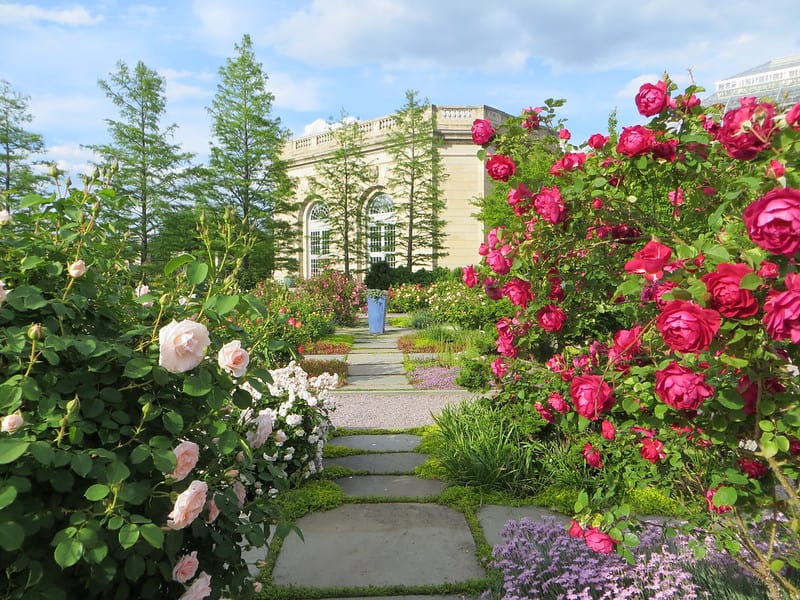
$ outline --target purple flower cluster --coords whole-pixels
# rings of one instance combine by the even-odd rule
[[[416,388],[421,389],[461,389],[455,382],[455,380],[459,373],[460,369],[456,367],[427,366],[429,367],[417,367],[411,372],[410,379],[411,384]]]
[[[562,522],[546,518],[538,520],[525,519],[508,522],[502,532],[504,542],[495,546],[492,566],[500,570],[503,578],[503,600],[550,599],[583,600],[669,599],[694,600],[708,597],[705,590],[694,580],[691,568],[697,564],[686,536],[679,536],[666,540],[660,527],[647,526],[639,533],[640,545],[633,549],[637,561],[632,566],[617,554],[601,554],[588,549],[582,541],[570,538]],[[737,568],[731,559],[719,552],[710,552],[706,561],[713,561],[714,570],[723,578],[725,572],[735,573]]]

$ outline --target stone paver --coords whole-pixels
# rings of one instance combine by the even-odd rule
[[[369,497],[424,498],[437,495],[446,487],[446,483],[440,481],[424,479],[407,475],[367,475],[363,476],[353,476],[334,480],[342,489],[345,495],[349,497]]]
[[[353,449],[380,452],[404,452],[411,451],[419,445],[421,437],[409,434],[388,434],[386,435],[355,435],[335,437],[329,443],[332,445],[344,446]]]
[[[449,508],[430,504],[400,503],[379,504],[348,504],[329,511],[307,515],[296,522],[302,531],[305,543],[296,535],[291,535],[285,540],[272,575],[274,584],[316,588],[406,585],[435,585],[483,578],[486,574],[476,559],[474,541],[463,515]]]
[[[359,471],[365,471],[371,474],[396,474],[403,473],[410,474],[414,468],[425,462],[427,455],[408,452],[395,452],[384,454],[369,454],[348,456],[324,460],[324,466],[340,466]]]
[[[433,596],[429,595],[423,596],[413,595],[415,596],[382,596],[378,597],[374,596],[368,597],[355,597],[347,598],[347,600],[479,600],[476,598],[469,597],[462,595],[448,595],[444,596],[440,595]],[[325,598],[324,600],[343,600],[340,598]]]
[[[403,381],[407,383],[407,379],[405,379],[405,370],[402,363],[376,363],[360,364],[352,363],[348,365],[348,382],[352,385],[354,381],[358,381],[358,377],[371,378],[376,377],[381,377],[393,375],[399,375],[403,377]]]
[[[565,523],[569,521],[567,517],[543,507],[532,506],[513,507],[509,506],[487,505],[480,508],[477,514],[478,519],[487,541],[492,547],[502,542],[501,533],[507,522],[512,520],[516,521],[526,517],[534,519],[549,517],[561,520]]]

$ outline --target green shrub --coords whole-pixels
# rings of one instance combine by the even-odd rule
[[[365,304],[364,294],[367,287],[341,272],[332,269],[328,269],[314,277],[300,281],[297,286],[296,295],[302,298],[317,310],[331,317],[332,323],[342,326],[354,326],[357,322],[358,314],[364,310]]]
[[[635,488],[628,490],[626,496],[629,503],[634,514],[645,516],[649,515],[679,517],[685,513],[686,509],[684,505],[655,488],[651,487],[647,487],[641,489]]]
[[[481,287],[468,288],[460,281],[454,281],[448,280],[435,283],[430,287],[429,307],[437,323],[448,323],[464,329],[493,329],[496,323],[500,317],[513,312],[513,307],[508,299],[490,300]]]
[[[397,285],[393,285],[389,290],[389,301],[388,310],[395,312],[411,313],[422,309],[428,307],[428,288],[422,284],[410,283],[404,283]]]
[[[424,329],[430,327],[435,324],[435,318],[433,314],[430,310],[421,310],[416,312],[412,315],[411,326],[415,329]]]
[[[492,373],[489,363],[484,359],[463,359],[461,362],[461,369],[455,380],[456,384],[470,391],[477,392],[483,392],[489,389],[489,385],[492,378]]]
[[[391,267],[387,262],[383,261],[371,263],[369,270],[364,279],[365,286],[369,289],[377,289],[388,290],[392,283]]]

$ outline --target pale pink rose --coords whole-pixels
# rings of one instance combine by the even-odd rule
[[[13,433],[19,429],[24,425],[24,420],[21,414],[15,413],[3,417],[0,423],[0,429],[2,432]]]
[[[68,270],[69,275],[74,278],[78,278],[85,274],[86,270],[86,266],[83,260],[78,260],[69,265]]]
[[[7,294],[4,283],[1,279],[0,282],[0,305],[2,305],[6,298]]]
[[[232,487],[238,501],[238,505],[240,509],[244,507],[244,505],[246,498],[246,490],[243,484],[239,481],[235,481]]]
[[[237,340],[228,343],[223,346],[218,353],[218,363],[221,368],[235,377],[239,377],[243,376],[247,369],[249,362],[249,356],[246,350],[241,348],[241,342]]]
[[[6,209],[2,209],[4,210],[0,210],[0,226],[7,224],[11,221],[11,213]]]
[[[141,284],[135,288],[135,293],[136,297],[140,297],[146,295],[150,293],[150,288],[145,284]],[[153,306],[153,301],[147,301],[142,303],[142,306],[149,307]]]
[[[199,447],[196,443],[189,441],[182,441],[173,451],[176,457],[176,465],[175,469],[169,476],[176,481],[181,481],[188,475],[197,464],[199,456]]]
[[[213,495],[206,503],[206,508],[208,512],[208,516],[206,520],[207,523],[212,523],[216,520],[220,513],[219,509],[215,502]]]
[[[254,581],[253,584],[254,591],[257,593],[261,592],[263,588],[263,584],[262,583],[258,581]]]
[[[168,514],[167,527],[170,529],[177,530],[185,528],[195,520],[205,506],[208,487],[205,482],[194,480],[185,491],[178,496],[172,511]]]
[[[174,320],[159,330],[159,365],[173,373],[179,373],[188,371],[196,367],[202,362],[206,348],[210,343],[208,331],[204,325],[190,320],[178,322]]]
[[[195,576],[199,563],[197,559],[197,551],[192,552],[179,558],[173,569],[172,574],[173,580],[184,584]]]
[[[246,437],[248,443],[252,449],[258,449],[266,442],[273,429],[273,425],[271,416],[269,412],[263,409],[253,420],[256,430],[247,432]]]
[[[178,600],[202,600],[211,595],[211,576],[204,572],[201,572],[191,586],[187,589],[185,593],[180,596]]]

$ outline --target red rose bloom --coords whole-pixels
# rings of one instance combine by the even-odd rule
[[[791,339],[794,344],[800,343],[800,273],[790,273],[785,277],[786,290],[782,292],[771,292],[764,304],[765,313],[763,320],[768,334],[775,340]]]
[[[507,274],[510,270],[513,261],[507,256],[512,252],[511,247],[507,244],[505,244],[498,249],[490,250],[486,257],[486,263],[494,272],[500,275]]]
[[[744,405],[743,409],[746,414],[752,415],[756,413],[759,399],[759,383],[758,378],[754,381],[746,374],[739,378],[737,386],[737,390],[742,396],[744,400]],[[763,377],[761,380],[761,391],[762,397],[781,393],[786,391],[785,387],[776,377]]]
[[[490,142],[495,137],[496,131],[488,120],[482,119],[474,119],[471,131],[473,141],[476,145],[480,145],[482,146]]]
[[[784,164],[777,160],[772,159],[770,161],[765,169],[765,176],[772,178],[777,179],[784,176],[786,172],[786,169]]]
[[[553,304],[548,304],[539,309],[536,314],[537,322],[541,328],[548,332],[555,332],[560,331],[567,319],[566,313],[560,308]]]
[[[756,459],[749,457],[743,457],[737,460],[737,464],[742,472],[752,479],[762,479],[767,473],[767,468],[765,464]]]
[[[743,213],[743,220],[750,238],[754,243],[771,253],[792,257],[800,250],[800,189],[790,188],[776,188],[746,207]]]
[[[730,157],[745,160],[751,160],[756,157],[758,153],[770,146],[771,138],[776,130],[773,120],[774,114],[774,106],[769,103],[757,103],[755,98],[749,97],[740,99],[740,108],[730,110],[725,114],[720,128],[716,135],[717,140],[722,144]]]
[[[696,352],[708,349],[713,338],[722,324],[718,311],[704,308],[692,302],[680,300],[673,300],[668,302],[656,320],[656,325],[666,344],[673,350],[684,352]]]
[[[720,514],[731,511],[733,506],[727,505],[722,505],[718,506],[713,502],[713,498],[718,488],[714,488],[706,491],[705,496],[706,501],[708,510],[715,513]]]
[[[666,457],[666,453],[663,451],[664,446],[662,442],[653,438],[644,438],[641,442],[640,454],[644,459],[649,461],[654,464]]]
[[[566,208],[562,200],[559,188],[556,186],[550,187],[544,186],[539,193],[534,196],[534,207],[537,213],[545,220],[553,224],[557,224],[566,220],[567,213]]]
[[[625,271],[629,273],[637,273],[644,274],[648,279],[652,280],[659,279],[663,274],[663,268],[669,263],[672,251],[669,247],[651,239],[641,250],[634,253],[634,258],[628,261],[624,267]]]
[[[609,357],[613,360],[629,360],[636,356],[641,350],[641,335],[642,327],[638,325],[629,330],[620,330],[614,336],[614,344],[609,351]]]
[[[598,450],[591,445],[593,444],[586,442],[583,452],[583,455],[587,464],[592,467],[597,468],[602,468],[602,461],[601,456]]]
[[[753,269],[742,263],[733,264],[729,263],[720,263],[714,272],[703,275],[700,279],[705,283],[711,297],[709,304],[725,317],[734,318],[743,318],[755,315],[758,311],[758,303],[751,290],[740,289],[740,283],[745,275],[753,273]]]
[[[639,125],[624,127],[618,141],[616,149],[618,153],[631,157],[648,153],[652,148],[656,141],[654,132],[646,127]]]
[[[515,277],[503,285],[503,294],[516,306],[526,308],[529,301],[533,300],[533,294],[531,290],[531,284],[527,281]]]
[[[614,440],[616,436],[616,430],[612,422],[607,419],[604,419],[601,424],[601,435],[606,439],[610,441]]]
[[[584,535],[584,541],[589,548],[597,552],[607,554],[613,552],[616,546],[619,542],[608,534],[601,531],[594,527],[586,528]]]
[[[571,138],[571,134],[569,130],[564,128],[564,129],[559,130],[559,138],[562,140],[568,140]]]
[[[565,401],[562,395],[556,392],[554,392],[549,395],[548,402],[551,407],[560,413],[564,413],[569,412],[571,408],[569,404]]]
[[[516,216],[521,216],[524,214],[531,208],[534,196],[533,192],[524,185],[524,183],[520,183],[516,188],[510,188],[507,194],[507,200],[509,205],[513,207]]]
[[[652,116],[658,114],[668,106],[668,101],[667,86],[665,81],[661,80],[654,84],[646,83],[642,85],[635,97],[635,102],[639,113],[645,116]]]
[[[570,170],[580,169],[584,164],[586,160],[586,154],[582,152],[568,152],[551,167],[550,173],[554,175],[561,175]]]
[[[705,399],[713,395],[714,389],[706,383],[704,374],[696,373],[672,360],[668,366],[655,372],[655,391],[660,400],[669,406],[678,410],[689,411],[695,411]]]
[[[584,531],[580,524],[574,520],[570,520],[570,527],[568,533],[570,537],[576,538],[580,538],[584,536]]]
[[[501,357],[497,357],[491,364],[491,368],[493,373],[498,380],[503,378],[506,372],[508,367]]]
[[[786,114],[786,122],[791,128],[800,130],[800,102],[797,102]]]
[[[495,154],[490,157],[486,163],[486,168],[489,175],[493,180],[500,181],[508,181],[514,174],[516,170],[516,165],[512,159],[507,156]]]
[[[477,276],[473,264],[468,266],[462,267],[462,279],[467,287],[472,288],[476,286],[478,282]]]
[[[779,266],[775,263],[765,260],[760,263],[759,269],[756,274],[763,279],[776,279],[780,273]]]
[[[601,413],[607,412],[614,404],[612,388],[598,375],[589,374],[574,377],[570,385],[570,396],[577,412],[589,420],[597,420]]]
[[[610,138],[599,133],[595,133],[589,137],[587,143],[591,148],[596,149],[600,149],[605,146],[609,139]]]
[[[545,407],[539,402],[535,402],[534,407],[542,418],[549,423],[551,423],[554,421],[554,417],[553,413],[549,409]]]

